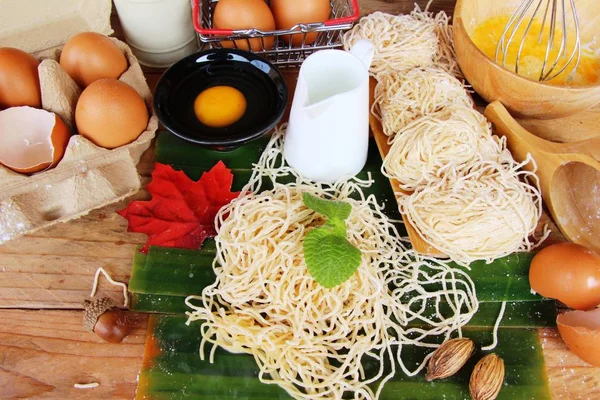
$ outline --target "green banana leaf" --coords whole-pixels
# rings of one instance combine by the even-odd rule
[[[200,398],[223,399],[288,399],[289,395],[278,386],[259,383],[256,363],[250,355],[229,353],[221,349],[216,350],[214,364],[199,359],[200,340],[199,321],[188,327],[185,323],[185,297],[191,294],[200,294],[203,288],[215,281],[212,266],[216,251],[214,241],[206,241],[200,251],[157,247],[150,247],[147,254],[136,252],[129,288],[132,293],[131,308],[138,311],[169,314],[154,314],[150,319],[143,366],[137,395],[137,399],[191,399]],[[492,327],[496,321],[502,301],[507,301],[506,311],[498,332],[499,344],[494,351],[504,359],[506,364],[506,380],[498,399],[545,399],[550,398],[542,351],[536,329],[531,328],[555,325],[556,304],[530,292],[528,280],[528,268],[534,253],[518,253],[499,259],[488,265],[483,262],[472,263],[469,274],[475,283],[480,304],[478,312],[462,331],[464,336],[472,338],[480,347],[492,342]],[[230,152],[215,152],[193,145],[162,131],[157,138],[156,157],[158,162],[171,164],[176,169],[182,170],[192,179],[197,179],[221,159],[234,173],[234,190],[240,190],[247,181],[251,173],[252,164],[257,162],[268,140],[257,141]],[[400,371],[385,386],[380,399],[468,399],[468,378],[475,362],[482,356],[478,353],[474,355],[466,366],[454,377],[430,383],[424,380],[423,374],[410,378]],[[380,172],[381,159],[375,144],[371,142],[367,164],[359,176],[364,179],[369,174],[376,182],[364,192],[376,195],[387,215],[396,220],[400,219],[394,195],[388,180]],[[408,346],[402,351],[404,363],[411,369],[431,350]],[[368,372],[377,366],[365,359],[363,366]],[[441,312],[449,311],[447,305],[442,304]]]
[[[149,333],[152,339],[148,341],[150,348],[146,352],[136,399],[189,399],[200,398],[223,399],[290,399],[289,395],[277,386],[260,383],[258,376],[259,371],[252,356],[245,354],[233,354],[221,349],[216,350],[213,363],[199,358],[201,335],[198,321],[187,327],[184,316],[157,315],[151,318]],[[505,383],[498,398],[510,400],[550,398],[541,347],[536,330],[501,328],[498,333],[499,343],[494,352],[504,360],[506,372]],[[380,399],[469,399],[468,382],[473,366],[484,354],[478,350],[460,372],[453,377],[432,382],[426,382],[422,373],[410,378],[399,370],[385,386]],[[407,346],[402,352],[402,359],[409,369],[415,368],[429,350]],[[490,328],[464,328],[462,336],[472,338],[479,348],[489,342]],[[363,364],[367,376],[372,375],[379,364],[367,360]]]
[[[505,327],[534,328],[551,327],[555,326],[556,316],[556,306],[554,301],[548,300],[531,302],[511,301],[507,302],[505,313],[500,326]],[[130,308],[138,312],[161,313],[182,314],[190,310],[184,303],[186,296],[181,296],[154,294],[132,293]],[[466,326],[471,327],[488,327],[493,326],[497,319],[501,308],[501,302],[481,302],[477,312]],[[426,317],[431,317],[435,314],[432,309],[427,309],[422,313]],[[447,304],[443,303],[440,307],[442,313],[451,311]],[[413,322],[408,326],[419,326]]]
[[[202,288],[214,281],[212,266],[216,250],[215,242],[208,239],[200,250],[189,250],[150,246],[147,255],[137,251],[134,257],[134,264],[128,290],[136,293],[181,296],[200,293]],[[478,298],[480,302],[492,302],[509,301],[520,302],[525,301],[540,302],[545,298],[531,292],[528,280],[528,269],[534,253],[516,253],[498,259],[489,264],[478,262],[472,263],[470,271],[466,271],[475,284]],[[432,284],[431,291],[436,288]]]

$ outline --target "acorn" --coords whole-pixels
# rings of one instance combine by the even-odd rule
[[[105,341],[113,343],[119,343],[128,335],[130,327],[128,319],[124,312],[115,307],[114,303],[108,297],[99,298],[94,301],[84,300],[84,328],[89,331],[93,332]]]

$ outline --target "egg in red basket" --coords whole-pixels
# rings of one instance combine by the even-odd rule
[[[331,11],[331,6],[329,0],[305,0],[301,1],[291,0],[271,0],[270,5],[272,11],[275,19],[277,29],[289,29],[298,24],[302,23],[306,24],[311,23],[325,22],[329,18]],[[288,45],[291,40],[293,46],[301,46],[304,40],[304,44],[308,45],[314,43],[317,38],[318,32],[306,33],[306,38],[303,39],[304,34],[284,35],[281,37]]]
[[[213,16],[213,27],[216,29],[230,29],[235,30],[256,28],[262,31],[271,31],[275,30],[275,21],[272,13],[267,4],[262,0],[220,0],[217,4]],[[272,35],[270,37],[246,39],[235,40],[235,45],[240,49],[245,50],[249,50],[248,41],[252,51],[258,51],[263,49],[263,40],[265,49],[271,49],[274,43],[274,39]],[[235,46],[231,41],[222,41],[221,46],[230,48]]]

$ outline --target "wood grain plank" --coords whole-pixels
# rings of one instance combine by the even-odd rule
[[[591,366],[577,357],[570,351],[562,340],[557,330],[553,328],[539,329],[539,334],[544,352],[544,356],[553,399],[569,399],[588,400],[600,398],[600,368]]]
[[[88,298],[96,269],[102,267],[117,281],[129,282],[134,252],[136,248],[145,242],[146,236],[142,234],[127,232],[127,221],[118,215],[116,211],[123,208],[132,200],[149,199],[149,194],[144,188],[134,195],[120,202],[92,211],[87,215],[67,223],[60,223],[6,243],[0,246],[0,308],[47,309],[82,309],[82,301]],[[142,178],[142,187],[146,185],[154,168],[154,145],[143,154],[137,169]],[[109,297],[118,304],[122,304],[122,293],[120,289],[108,284],[102,279],[99,289],[100,294]]]
[[[17,254],[25,256],[34,255],[49,255],[70,257],[85,254],[102,254],[104,258],[117,258],[130,259],[135,249],[135,245],[126,243],[121,246],[117,246],[113,243],[86,239],[85,238],[75,239],[49,238],[42,238],[32,235],[16,239],[8,242],[2,246],[2,254]]]
[[[51,398],[72,399],[133,398],[137,383],[137,376],[142,360],[145,331],[147,321],[145,316],[131,313],[134,329],[122,344],[105,344],[93,334],[84,331],[81,324],[82,313],[78,311],[50,311],[0,310],[0,318],[3,322],[0,327],[0,398]],[[539,329],[552,394],[554,399],[589,399],[600,398],[600,368],[591,367],[569,352],[555,329]],[[73,389],[73,383],[99,382],[100,386],[94,389]]]
[[[137,385],[137,375],[141,366],[147,321],[147,317],[139,314],[129,313],[132,329],[130,335],[120,344],[103,343],[95,334],[84,331],[82,324],[82,311],[48,311],[0,310],[0,360],[0,397],[4,399],[20,398],[85,399],[129,399],[134,398]],[[76,383],[90,383],[98,382],[99,386],[92,389],[77,389],[72,386]]]
[[[126,220],[116,214],[115,210],[122,209],[128,202],[128,200],[99,209],[77,220],[51,227],[9,242],[0,246],[0,308],[65,308],[72,309],[81,308],[91,289],[94,275],[98,267],[102,267],[116,280],[128,282],[131,271],[133,256],[137,247],[143,244],[147,238],[142,234],[128,233]],[[122,302],[121,290],[101,280],[100,291],[118,303]],[[143,190],[132,198],[145,198],[148,194]]]
[[[41,264],[36,265],[35,262],[19,262],[0,258],[1,265],[0,270],[0,308],[32,308],[81,309],[83,300],[88,298],[92,287],[94,274],[99,267],[104,268],[115,280],[127,283],[130,275],[133,255],[132,251],[130,258],[113,260],[108,259],[85,257],[75,257],[71,260],[67,260],[63,257],[48,258]],[[120,304],[124,301],[121,289],[107,283],[105,279],[101,276],[98,293],[111,298],[116,304]],[[35,272],[41,267],[45,269],[42,273]]]
[[[36,261],[31,260],[21,261],[15,257],[7,257],[0,254],[0,265],[7,265],[0,268],[0,288],[2,308],[82,308],[82,303],[90,294],[94,274],[99,267],[104,268],[114,279],[127,283],[129,279],[131,263],[90,257],[58,257],[46,256],[38,257]],[[102,277],[99,286],[99,293],[113,299],[116,304],[121,304],[123,300],[121,288],[110,285]]]
[[[82,312],[70,310],[45,310],[37,311],[0,309],[0,399],[39,398],[72,399],[133,398],[137,385],[137,377],[141,364],[147,318],[140,316],[131,335],[120,345],[102,343],[96,336],[83,330],[81,323]],[[148,194],[143,190],[125,201],[97,210],[77,220],[40,231],[8,246],[0,245],[0,308],[81,308],[81,300],[87,299],[96,267],[103,267],[116,279],[127,282],[130,276],[134,245],[144,243],[144,235],[126,232],[126,223],[113,212],[134,199],[147,198]],[[540,333],[553,396],[559,399],[587,399],[600,398],[600,369],[591,367],[579,359],[567,349],[555,329],[543,329]],[[362,16],[377,10],[396,14],[412,11],[413,0],[359,0]],[[138,168],[145,185],[154,165],[153,146],[143,156]],[[435,0],[430,9],[435,11],[444,10],[451,15],[455,0]],[[101,294],[106,294],[116,301],[122,300],[120,290],[101,281]],[[149,85],[153,90],[163,71],[144,68]],[[73,389],[73,383],[99,382],[100,386],[94,389]],[[113,14],[113,25],[117,37],[123,38],[118,19]],[[290,77],[288,82],[292,94],[295,79]],[[418,0],[417,4],[424,9],[428,0]]]

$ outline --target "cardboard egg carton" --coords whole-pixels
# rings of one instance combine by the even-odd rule
[[[119,79],[133,87],[146,101],[150,114],[150,119],[146,129],[133,143],[111,150],[100,148],[75,132],[74,109],[82,90],[59,65],[60,50],[66,41],[74,34],[85,31],[94,31],[107,35],[113,33],[110,26],[111,0],[50,0],[40,1],[0,0],[0,47],[17,47],[32,54],[41,60],[38,70],[42,95],[42,108],[60,115],[73,134],[70,139],[64,157],[56,167],[30,176],[19,174],[0,165],[0,243],[54,224],[71,220],[86,214],[90,211],[126,198],[140,189],[141,183],[136,167],[142,154],[150,145],[158,126],[158,122],[151,105],[151,93],[137,59],[126,44],[116,39],[111,38],[125,54],[130,67]]]

